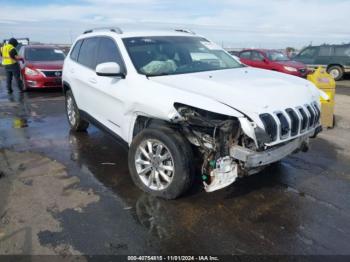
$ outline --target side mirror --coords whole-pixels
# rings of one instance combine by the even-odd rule
[[[119,64],[114,62],[105,62],[107,63],[102,63],[97,65],[96,68],[96,74],[99,76],[120,77],[125,78],[125,74],[122,72]]]
[[[269,63],[269,60],[265,58],[263,58],[263,62],[267,64]]]

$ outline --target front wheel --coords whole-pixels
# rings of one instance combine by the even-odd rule
[[[73,94],[71,90],[66,91],[65,101],[66,107],[66,112],[69,124],[70,124],[71,130],[76,131],[84,131],[88,128],[89,124],[88,122],[81,118],[78,107],[77,107]]]
[[[143,131],[134,138],[129,150],[128,163],[131,176],[135,184],[142,190],[155,196],[167,199],[174,199],[178,197],[188,190],[192,183],[193,169],[192,152],[189,143],[179,134],[172,129],[164,128],[150,128]]]

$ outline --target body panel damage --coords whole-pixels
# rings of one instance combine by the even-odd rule
[[[268,165],[278,161],[291,154],[308,148],[309,136],[317,134],[318,128],[312,128],[303,134],[294,138],[287,142],[274,146],[269,146],[271,139],[266,132],[247,117],[241,117],[237,118],[210,112],[204,110],[175,102],[174,106],[181,117],[171,120],[179,126],[180,130],[192,145],[194,145],[201,157],[201,174],[204,187],[207,192],[212,192],[228,186],[236,181],[238,177],[254,174],[258,172]]]

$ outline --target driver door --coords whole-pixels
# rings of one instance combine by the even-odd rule
[[[130,90],[127,87],[125,77],[97,76],[96,71],[92,79],[94,88],[93,89],[93,96],[91,96],[91,106],[96,108],[97,114],[99,117],[98,121],[118,135],[125,139],[126,138],[123,134],[122,129],[123,125],[125,125],[123,120],[125,116],[124,111],[125,103],[128,97],[126,93]],[[99,37],[99,42],[96,55],[96,66],[102,63],[111,62],[119,63],[122,72],[126,72],[124,63],[116,43],[112,38],[106,37]]]

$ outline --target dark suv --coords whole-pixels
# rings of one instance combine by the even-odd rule
[[[335,80],[339,80],[343,78],[344,73],[350,73],[350,43],[345,45],[333,45],[311,46],[307,47],[294,57],[292,59],[297,61],[302,62],[308,66],[308,68],[313,69],[321,65],[327,68],[327,72],[333,76]]]

